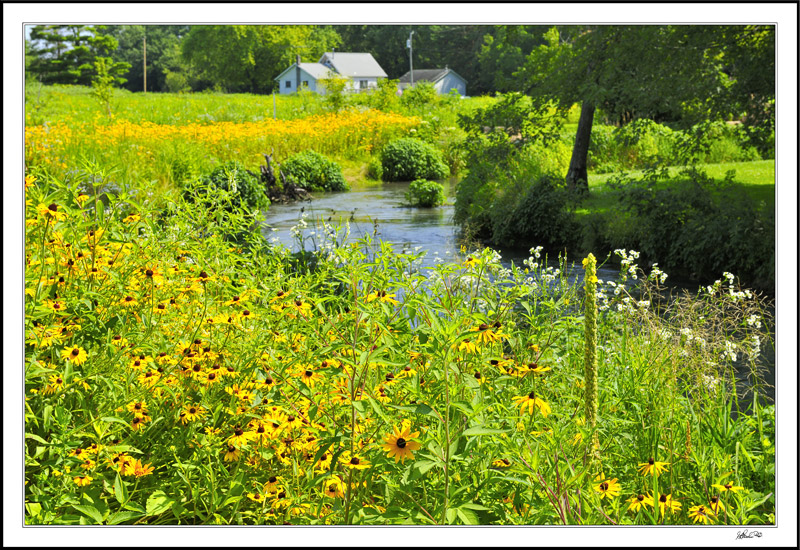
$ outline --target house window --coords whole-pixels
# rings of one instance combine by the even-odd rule
[[[309,84],[307,80],[303,80],[305,81],[302,81],[302,86],[308,88]]]
[[[285,88],[291,88],[291,81],[287,80],[286,82],[285,80]]]
[[[368,85],[368,81],[366,80],[360,80],[359,85],[360,89],[367,89]]]

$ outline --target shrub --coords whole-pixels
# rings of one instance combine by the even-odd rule
[[[387,144],[381,152],[381,160],[384,181],[412,181],[418,179],[438,180],[447,177],[449,173],[447,166],[443,161],[441,153],[431,145],[420,140],[412,138],[402,138]]]
[[[438,99],[438,95],[434,86],[431,82],[423,81],[415,83],[412,87],[405,88],[400,98],[401,103],[405,106],[415,108],[433,104]]]
[[[528,247],[538,244],[550,250],[571,246],[575,242],[579,227],[569,206],[569,195],[562,178],[545,174],[533,183],[511,211],[496,212],[493,216],[494,221],[492,241],[511,247]]]
[[[367,168],[366,174],[368,178],[376,180],[381,180],[383,175],[383,168],[379,157],[372,157],[368,163]]]
[[[287,179],[291,179],[297,184],[313,191],[348,191],[349,186],[344,177],[340,165],[323,155],[310,150],[293,155],[281,164],[280,170]]]
[[[405,193],[406,200],[411,206],[432,207],[438,206],[444,203],[445,199],[444,187],[439,183],[423,179],[419,179],[412,182],[409,186],[409,190]]]
[[[231,202],[236,207],[244,206],[254,209],[266,209],[270,203],[263,185],[257,176],[248,170],[239,161],[229,161],[217,167],[208,174],[200,178],[198,188],[184,187],[184,196],[189,200],[194,202],[201,201],[201,194],[204,187],[211,187],[228,191]]]

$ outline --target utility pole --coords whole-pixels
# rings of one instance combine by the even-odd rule
[[[143,72],[144,84],[143,89],[145,94],[147,90],[146,87],[146,53],[146,37],[143,37]]]
[[[412,38],[415,31],[412,30],[407,41],[407,48],[409,49],[410,71],[410,81],[412,88],[414,83],[413,72],[413,55]]]

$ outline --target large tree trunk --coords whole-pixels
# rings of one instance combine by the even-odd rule
[[[569,168],[566,179],[568,189],[583,192],[588,192],[588,174],[587,170],[588,154],[594,113],[596,107],[592,102],[584,101],[581,106],[581,111],[573,150]]]

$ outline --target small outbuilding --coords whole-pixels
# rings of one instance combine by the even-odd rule
[[[451,69],[447,67],[443,69],[413,69],[413,80],[414,84],[423,81],[431,82],[439,94],[447,94],[454,89],[462,96],[466,96],[466,80]],[[398,83],[398,89],[402,91],[412,85],[411,82],[412,72],[410,71],[401,76]]]
[[[365,53],[326,52],[317,63],[302,63],[296,62],[275,78],[278,83],[281,94],[293,93],[298,91],[298,81],[300,86],[319,93],[325,93],[324,86],[318,81],[335,76],[345,77],[348,81],[344,91],[357,92],[377,88],[378,78],[387,78],[386,74],[371,54]]]

